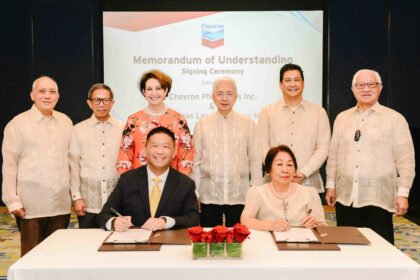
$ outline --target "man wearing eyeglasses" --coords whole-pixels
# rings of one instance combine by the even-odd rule
[[[321,106],[308,101],[303,98],[304,83],[305,85],[303,70],[299,65],[289,63],[284,65],[280,71],[280,79],[279,84],[283,98],[276,102],[265,106],[261,111],[258,122],[258,136],[261,142],[262,150],[261,162],[263,162],[267,153],[270,148],[280,145],[285,145],[289,146],[296,156],[298,168],[294,177],[293,181],[304,186],[313,187],[320,193],[324,193],[324,186],[320,175],[319,170],[327,158],[331,133],[329,120],[325,109]]]
[[[205,227],[211,227],[223,224],[223,216],[226,226],[231,227],[238,223],[245,203],[245,198],[248,187],[261,183],[262,175],[259,146],[255,134],[255,122],[249,117],[233,111],[233,107],[238,97],[236,82],[231,77],[220,77],[214,81],[212,97],[218,111],[200,119],[195,128],[193,136],[194,142],[194,164],[191,176],[197,185],[197,192],[201,205],[200,224]]]
[[[113,99],[113,93],[110,87],[104,84],[99,83],[93,85],[89,90],[87,103],[94,113],[90,118],[75,125],[69,152],[70,160],[70,174],[71,195],[74,203],[74,209],[77,215],[79,224],[79,228],[97,228],[96,217],[105,202],[117,183],[119,176],[116,168],[116,164],[123,127],[123,123],[110,116],[110,112],[115,101]]]
[[[18,115],[9,122],[5,128],[2,148],[3,162],[3,200],[11,213],[15,216],[17,224],[21,234],[21,255],[24,255],[56,230],[66,228],[69,223],[71,208],[71,201],[69,195],[69,176],[68,151],[71,138],[72,122],[67,116],[54,110],[59,98],[59,93],[57,84],[51,77],[43,76],[34,81],[30,95],[34,104],[31,109]]]
[[[408,125],[404,117],[399,113],[378,103],[379,96],[383,87],[381,79],[378,73],[371,70],[364,69],[359,71],[354,75],[351,88],[357,101],[356,106],[339,114],[335,120],[327,167],[327,186],[326,201],[332,207],[335,203],[338,226],[369,227],[393,244],[394,238],[392,214],[403,215],[408,211],[408,197],[415,175],[415,169],[414,148]]]

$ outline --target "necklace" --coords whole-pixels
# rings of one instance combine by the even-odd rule
[[[158,112],[153,112],[149,107],[149,106],[145,108],[146,113],[153,118],[155,117],[159,117],[163,115],[164,115],[167,110],[167,107],[164,103],[164,106],[162,110]]]
[[[280,192],[276,191],[275,187],[274,186],[273,182],[271,182],[271,188],[273,195],[282,200],[284,200],[289,196],[291,189],[291,184],[290,182],[288,188],[286,192]],[[283,194],[284,193],[286,194]]]

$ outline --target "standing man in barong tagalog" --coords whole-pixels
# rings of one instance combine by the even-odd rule
[[[221,77],[214,81],[212,97],[218,111],[199,120],[195,128],[193,136],[194,142],[194,162],[193,171],[191,177],[196,181],[198,198],[201,204],[201,224],[204,228],[223,224],[223,214],[225,218],[225,224],[230,227],[239,222],[244,205],[246,192],[251,185],[259,184],[262,180],[261,159],[261,154],[255,132],[256,128],[254,121],[248,117],[232,110],[238,96],[236,82],[231,77]]]
[[[262,109],[259,117],[257,133],[262,147],[262,159],[264,159],[268,150],[279,145],[286,145],[290,147],[296,157],[299,168],[295,173],[293,181],[301,185],[314,187],[320,193],[324,192],[324,186],[320,175],[319,170],[327,158],[331,133],[329,121],[326,111],[322,106],[315,104],[303,99],[304,79],[303,71],[299,65],[293,64],[285,64],[280,71],[280,88],[282,91],[283,99],[268,105]]]
[[[364,69],[359,71],[354,75],[351,88],[357,102],[356,106],[340,113],[335,120],[327,167],[327,186],[326,200],[329,205],[336,207],[337,225],[344,226],[369,227],[391,243],[394,244],[394,236],[392,214],[404,215],[408,208],[408,197],[415,175],[415,166],[414,147],[407,121],[400,113],[379,104],[378,100],[383,87],[380,75],[375,71]]]
[[[87,103],[93,112],[91,117],[75,125],[69,152],[71,178],[70,176],[71,193],[80,228],[97,228],[96,217],[105,202],[117,183],[119,176],[116,166],[118,156],[120,141],[124,125],[123,123],[110,116],[110,112],[115,101],[110,87],[104,84],[99,83],[93,85],[89,90]]]
[[[31,109],[16,116],[5,127],[2,149],[3,161],[3,182],[2,186],[3,200],[9,211],[14,215],[21,234],[21,255],[24,255],[56,230],[67,228],[69,223],[71,208],[71,201],[69,193],[69,170],[68,153],[72,130],[72,121],[64,114],[54,110],[60,96],[57,84],[51,77],[43,76],[34,81],[30,95],[34,103]]]

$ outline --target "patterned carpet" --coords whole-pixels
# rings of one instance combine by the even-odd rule
[[[16,226],[15,221],[6,211],[5,207],[0,207],[0,279],[6,279],[7,271],[8,267],[18,259],[20,254],[20,241],[19,233]],[[395,239],[396,247],[418,263],[420,264],[420,226],[417,225],[402,217],[394,217]],[[335,218],[335,213],[333,209],[329,207],[325,207],[327,224],[332,226],[336,225]],[[77,228],[78,226],[76,217],[72,214],[69,228]]]

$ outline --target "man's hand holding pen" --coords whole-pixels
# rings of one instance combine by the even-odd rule
[[[131,216],[125,216],[121,215],[118,211],[111,207],[110,209],[113,213],[117,215],[119,217],[114,218],[111,223],[111,229],[118,232],[127,231],[130,227],[134,226],[131,221]]]
[[[113,227],[114,231],[121,232],[126,231],[131,227],[133,226],[131,222],[131,216],[122,216],[120,217],[116,217],[113,222]]]

